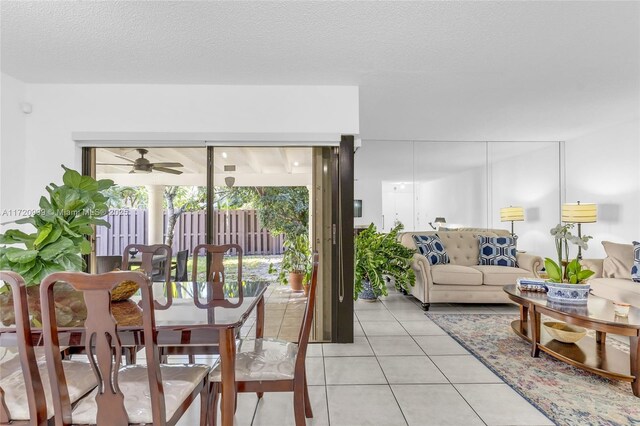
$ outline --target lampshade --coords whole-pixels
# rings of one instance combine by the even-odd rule
[[[354,200],[354,216],[355,218],[359,218],[362,217],[362,200]]]
[[[443,217],[436,217],[434,221],[434,223],[446,223],[446,219]]]
[[[597,205],[593,203],[570,203],[562,205],[562,222],[569,223],[593,223],[597,221]]]
[[[515,207],[511,206],[509,207],[505,207],[500,209],[500,218],[501,222],[514,221],[524,221],[524,207]]]

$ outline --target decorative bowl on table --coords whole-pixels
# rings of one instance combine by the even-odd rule
[[[547,321],[543,323],[543,327],[552,338],[564,343],[575,343],[581,339],[586,335],[586,329],[561,322]]]
[[[112,302],[118,302],[123,301],[128,299],[132,296],[138,291],[139,287],[137,283],[133,281],[123,281],[111,291],[111,298]]]

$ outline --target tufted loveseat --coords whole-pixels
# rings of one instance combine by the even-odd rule
[[[496,229],[494,230],[454,231],[448,230],[400,233],[398,237],[401,243],[407,247],[417,249],[412,235],[438,235],[443,243],[450,260],[450,264],[430,265],[426,257],[418,253],[414,254],[412,266],[416,274],[416,282],[410,293],[421,302],[424,310],[428,310],[430,303],[505,303],[509,301],[502,289],[504,285],[516,283],[518,277],[537,277],[537,271],[543,267],[542,257],[518,252],[516,257],[517,267],[479,265],[479,246],[477,236],[510,236],[509,231]]]

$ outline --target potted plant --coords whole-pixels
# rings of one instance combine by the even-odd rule
[[[373,223],[358,234],[355,239],[355,255],[354,264],[355,270],[354,299],[360,298],[364,300],[375,301],[380,295],[387,295],[387,290],[385,276],[393,278],[397,290],[407,290],[415,284],[415,274],[410,264],[415,251],[400,244],[397,239],[398,234],[404,227],[400,224],[396,225],[388,234],[379,233]]]
[[[87,238],[94,233],[93,225],[110,226],[108,222],[99,218],[108,213],[107,203],[108,197],[101,193],[115,184],[112,180],[96,180],[89,176],[82,176],[76,171],[64,166],[63,185],[59,186],[52,183],[45,188],[49,196],[40,198],[39,209],[34,215],[15,221],[19,224],[30,224],[35,227],[36,232],[29,234],[16,229],[7,230],[4,234],[0,234],[0,244],[4,244],[0,249],[0,269],[14,271],[22,276],[28,286],[38,285],[42,279],[51,273],[61,271],[81,271],[86,266],[82,256],[91,253],[91,244]],[[15,247],[21,244],[25,247]]]
[[[303,281],[309,270],[311,261],[310,257],[311,255],[308,236],[305,233],[300,235],[287,237],[284,242],[284,250],[282,262],[278,276],[278,280],[284,285],[290,284],[292,291],[303,291]],[[270,266],[269,273],[275,273],[276,271],[272,264]]]
[[[552,302],[576,304],[582,304],[586,303],[590,288],[590,284],[584,282],[595,273],[590,270],[582,267],[578,258],[569,261],[569,242],[579,246],[584,250],[588,249],[587,241],[593,237],[587,236],[578,237],[571,234],[570,230],[574,224],[567,224],[563,225],[559,224],[550,231],[555,239],[558,262],[548,258],[545,259],[545,269],[549,278],[546,284],[547,290],[547,299]]]

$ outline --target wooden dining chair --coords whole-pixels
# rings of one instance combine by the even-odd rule
[[[130,256],[130,251],[137,251],[141,257],[140,268],[153,281],[160,281],[169,284],[171,281],[171,275],[172,249],[169,245],[163,244],[148,245],[136,244],[129,244],[124,249],[122,257],[122,269],[126,270],[130,269],[131,261]],[[154,265],[154,256],[165,256],[165,260],[161,262],[157,262],[158,265]]]
[[[305,361],[307,348],[313,319],[318,271],[318,255],[316,251],[313,256],[313,268],[310,289],[300,330],[297,344],[285,341],[268,338],[249,340],[243,341],[236,356],[235,384],[237,392],[257,392],[258,399],[262,397],[264,392],[293,392],[293,401],[296,426],[305,426],[305,418],[313,418],[307,386]],[[219,362],[209,375],[210,385],[209,395],[210,399],[208,419],[211,425],[216,423],[218,400],[223,386],[233,386],[234,384],[222,383],[221,366]]]
[[[9,285],[11,289],[15,319],[17,347],[0,347],[0,424],[17,424],[46,425],[48,420],[53,417],[54,412],[43,347],[34,347],[31,333],[25,283],[21,276],[13,272],[0,271],[0,280]],[[64,360],[61,365],[65,373],[73,382],[68,393],[70,403],[75,403],[98,385],[93,376],[90,365],[85,362]]]
[[[242,283],[242,265],[243,249],[237,244],[215,245],[209,244],[201,244],[194,247],[192,269],[192,281],[197,281],[198,271],[198,258],[201,251],[204,251],[210,258],[209,269],[206,281],[226,283],[226,275],[223,262],[225,254],[231,251],[235,251],[238,260],[237,273],[237,282]]]
[[[17,348],[1,348],[3,352],[0,362],[0,424],[18,423],[42,425],[47,421],[46,405],[43,388],[37,364],[36,356],[32,342],[27,302],[26,286],[22,277],[14,272],[0,271],[0,280],[9,285],[12,293],[15,318]],[[17,387],[15,381],[20,382]],[[19,387],[21,392],[16,392]]]
[[[91,275],[80,272],[63,272],[50,274],[41,284],[40,291],[46,359],[52,391],[56,425],[84,424],[117,425],[139,424],[172,425],[176,423],[199,395],[202,402],[200,424],[206,423],[208,390],[207,377],[210,367],[203,365],[160,365],[158,361],[157,331],[155,322],[152,285],[148,277],[139,272],[117,271],[98,275]],[[56,282],[65,282],[83,294],[87,310],[87,318],[84,323],[85,339],[85,348],[94,376],[98,383],[97,389],[72,406],[69,396],[70,381],[62,367],[62,360],[60,356],[53,287]],[[122,281],[132,281],[138,284],[142,296],[141,300],[144,343],[147,365],[130,365],[121,367],[122,350],[117,325],[111,311],[111,291]]]

